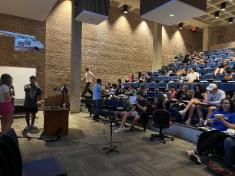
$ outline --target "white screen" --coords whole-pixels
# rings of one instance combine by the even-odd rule
[[[24,87],[25,84],[29,84],[29,77],[33,75],[36,76],[36,68],[17,67],[14,67],[0,66],[0,75],[6,73],[10,74],[13,78],[13,84],[15,91],[15,99],[24,99],[25,96]]]

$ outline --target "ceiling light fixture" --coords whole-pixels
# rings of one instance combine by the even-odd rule
[[[123,13],[126,14],[128,13],[128,5],[124,4],[122,7],[123,9]]]
[[[171,14],[168,16],[173,17],[174,17],[174,14]]]
[[[232,24],[233,22],[233,17],[230,17],[228,20],[229,24]]]
[[[183,29],[183,23],[182,22],[178,24],[178,26],[180,30]]]
[[[226,9],[226,2],[222,2],[221,4],[221,8],[219,8],[223,11],[227,10]]]
[[[216,11],[214,14],[215,18],[219,18],[219,11]]]

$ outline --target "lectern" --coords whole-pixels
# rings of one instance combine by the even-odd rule
[[[58,135],[58,132],[63,135],[68,135],[68,125],[69,109],[70,105],[69,100],[69,95],[65,94],[66,95],[58,94],[60,95],[55,95],[47,98],[45,99],[44,108],[44,130],[43,134],[47,136],[54,136]]]

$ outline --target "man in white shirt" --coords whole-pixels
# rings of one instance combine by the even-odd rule
[[[199,80],[199,73],[195,71],[197,70],[194,68],[192,68],[190,73],[187,75],[186,79],[187,79],[189,83],[193,83],[195,80]]]
[[[82,93],[82,97],[85,97],[85,95],[88,91],[92,96],[93,94],[93,93],[91,89],[90,90],[90,86],[92,82],[93,78],[95,78],[94,74],[90,71],[89,72],[89,68],[85,68],[85,72],[86,72],[84,76],[81,80],[83,80],[85,77],[86,81],[86,84],[84,89]]]
[[[207,126],[207,120],[211,115],[216,108],[220,106],[220,104],[221,100],[225,98],[226,96],[225,92],[222,90],[220,88],[219,90],[217,85],[213,83],[211,83],[206,89],[208,92],[208,100],[203,102],[201,105],[197,105],[197,111],[200,122],[199,122],[200,124],[198,125],[204,125],[202,124],[203,122],[205,126],[206,124]],[[203,115],[202,110],[208,110],[205,122],[204,121],[203,119]]]

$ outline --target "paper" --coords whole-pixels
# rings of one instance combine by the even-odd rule
[[[137,104],[137,100],[136,96],[130,96],[129,99],[131,105],[136,104]]]

